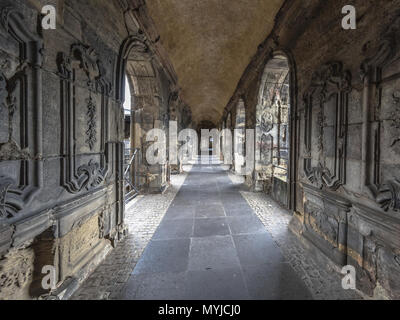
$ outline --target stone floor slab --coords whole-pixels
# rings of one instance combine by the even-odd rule
[[[239,259],[242,266],[245,265],[274,264],[281,263],[285,261],[283,256],[280,250],[276,245],[269,233],[265,232],[264,233],[243,235],[237,235],[233,236]]]
[[[230,235],[230,230],[227,222],[225,218],[208,218],[206,219],[196,219],[194,223],[194,228],[193,237],[199,237],[220,236]]]
[[[250,215],[252,216],[243,216],[227,217],[227,220],[231,230],[232,235],[245,234],[250,234],[257,233],[266,232],[264,225],[261,222],[255,215]]]
[[[199,271],[189,271],[187,275],[187,298],[191,300],[245,300],[250,298],[249,294],[248,294],[240,268],[231,268],[225,269]]]
[[[305,285],[288,263],[273,263],[271,264],[253,266],[244,266],[243,269],[244,278],[251,298],[257,300],[304,300],[313,299],[309,291]]]
[[[181,239],[189,239],[193,234],[193,229],[194,219],[179,219],[175,220],[164,220],[160,225],[156,231],[153,237],[154,240],[158,240]]]
[[[165,220],[188,219],[193,219],[195,216],[195,208],[197,208],[193,205],[178,205],[176,206],[171,206],[167,211],[164,217]]]
[[[132,275],[128,281],[120,297],[121,299],[128,300],[183,300],[187,298],[186,285],[186,272],[181,273],[173,273],[139,274]]]
[[[189,258],[190,239],[176,239],[170,240],[151,241],[145,250],[134,270],[133,274],[148,273],[173,272],[183,272],[187,270]]]
[[[196,299],[200,300],[273,299],[357,299],[358,295],[341,289],[341,278],[325,266],[315,262],[306,249],[288,229],[291,215],[264,194],[248,192],[243,183],[243,177],[234,176],[220,166],[208,165],[204,167],[194,166],[187,176],[172,176],[172,186],[162,195],[139,196],[133,205],[127,205],[126,222],[129,228],[129,234],[93,273],[73,297],[73,299],[142,299],[179,300]],[[180,181],[177,186],[174,181]]]
[[[222,205],[223,204],[204,204],[204,203],[196,206],[195,215],[196,218],[207,218],[220,217],[224,217],[225,215],[224,209]],[[207,203],[209,202],[204,202]]]
[[[195,238],[191,239],[190,255],[189,260],[189,270],[199,270],[203,271],[208,270],[222,269],[235,267],[239,267],[239,261],[235,247],[231,236],[213,236],[215,237],[199,238]]]

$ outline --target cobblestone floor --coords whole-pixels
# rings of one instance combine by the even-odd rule
[[[96,269],[73,295],[70,300],[95,300],[116,299],[132,272],[144,250],[164,216],[169,206],[186,178],[187,174],[184,174],[171,176],[171,185],[164,194],[152,194],[138,197],[129,203],[126,207],[126,214],[125,218],[128,229],[128,236],[120,243],[117,246]],[[190,170],[189,166],[186,170]]]
[[[250,206],[271,234],[275,242],[280,248],[285,258],[305,283],[315,299],[322,300],[342,300],[346,299],[357,300],[362,298],[357,292],[343,289],[341,285],[341,277],[328,265],[322,266],[315,261],[306,250],[304,246],[295,235],[288,230],[288,226],[292,216],[283,208],[265,194],[245,191],[241,191],[242,196],[246,199]],[[243,179],[230,173],[229,176],[234,184],[239,184],[243,183]]]
[[[167,210],[186,178],[187,174],[172,176],[172,186],[162,195],[152,195],[140,196],[128,205],[126,209],[126,221],[129,231],[128,235],[106,258],[76,292],[71,299],[76,300],[88,300],[117,299],[129,278],[139,259],[165,214]],[[362,299],[355,291],[346,291],[342,289],[340,275],[330,269],[329,265],[321,265],[316,262],[301,242],[287,229],[291,217],[288,212],[263,193],[254,193],[243,190],[240,192],[270,233],[275,242],[281,250],[284,257],[305,283],[315,299]],[[234,184],[242,183],[241,179],[234,175],[228,174]]]

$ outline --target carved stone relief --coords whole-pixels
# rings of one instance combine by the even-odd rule
[[[377,204],[385,211],[400,212],[400,165],[399,161],[400,149],[400,93],[399,89],[400,79],[400,67],[399,63],[400,53],[400,32],[400,16],[394,20],[383,34],[380,41],[373,49],[369,43],[364,45],[364,53],[367,57],[362,63],[360,73],[364,81],[364,96],[369,97],[364,103],[364,111],[372,122],[367,122],[363,124],[366,133],[364,144],[367,149],[365,169],[363,175],[368,194],[372,194]]]
[[[94,50],[81,44],[76,44],[71,47],[70,55],[61,52],[58,56],[58,67],[61,80],[61,92],[62,122],[63,138],[62,145],[64,152],[67,156],[63,160],[62,172],[63,186],[71,193],[78,193],[84,190],[88,191],[101,185],[108,173],[107,148],[106,142],[107,130],[107,119],[108,97],[111,92],[111,85],[105,78],[100,60]],[[77,142],[76,135],[80,135],[85,133],[86,137],[85,142],[88,146],[90,150],[100,152],[100,162],[92,159],[87,163],[76,167],[77,155]],[[78,119],[76,117],[76,113],[79,108],[86,109],[85,115],[86,117],[84,132],[79,131]],[[79,105],[79,100],[75,97],[76,92],[83,94],[87,93],[88,97],[85,101],[86,106]],[[95,145],[98,140],[100,138],[100,148],[95,150]],[[102,124],[98,133],[97,126],[98,123]],[[98,102],[102,103],[99,111],[97,107]]]
[[[272,164],[272,156],[273,158],[272,149],[273,143],[274,143],[272,135],[263,134],[261,140],[261,148],[260,146],[261,152],[261,159],[262,163],[267,164]]]
[[[274,199],[286,206],[288,203],[289,194],[288,183],[289,142],[288,135],[288,115],[290,107],[290,69],[287,57],[278,54],[272,56],[266,64],[261,78],[261,82],[258,94],[258,102],[256,108],[256,162],[255,166],[256,172],[255,176],[254,189],[258,191],[262,190],[271,194]]]
[[[72,193],[77,193],[85,189],[88,191],[99,186],[104,180],[107,174],[107,168],[100,168],[100,164],[90,160],[88,164],[81,165],[77,170],[75,177],[75,179],[70,182],[67,187],[68,191]]]
[[[260,124],[260,129],[261,129],[263,133],[267,133],[271,131],[273,128],[273,120],[272,113],[268,110],[266,110],[264,109],[261,115]]]
[[[314,73],[310,86],[303,97],[305,112],[305,148],[304,171],[309,181],[316,186],[321,189],[325,187],[329,189],[334,190],[345,183],[346,153],[347,131],[347,119],[348,95],[351,90],[351,76],[348,71],[344,71],[341,63],[337,62],[331,62],[321,67],[318,71]],[[324,148],[325,141],[333,141],[333,146]]]
[[[90,96],[88,100],[87,101],[87,118],[88,116],[87,125],[88,127],[86,132],[87,138],[86,142],[87,142],[90,148],[90,150],[92,150],[96,141],[97,141],[96,134],[96,105],[91,96]]]
[[[5,117],[2,129],[7,130],[1,135],[0,144],[0,220],[13,217],[31,202],[42,186],[42,165],[39,160],[42,154],[42,141],[41,96],[42,90],[41,73],[43,41],[40,37],[29,30],[22,14],[15,8],[11,6],[0,8],[0,31],[7,39],[9,48],[0,48],[0,114]],[[6,53],[10,50],[15,50],[12,54]],[[31,92],[37,92],[33,96]]]

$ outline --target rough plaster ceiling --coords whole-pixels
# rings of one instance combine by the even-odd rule
[[[271,32],[276,15],[284,0],[147,0],[147,6],[161,37],[161,41],[168,53],[179,78],[179,84],[182,89],[182,96],[192,109],[194,121],[199,122],[203,120],[218,122],[226,105],[233,94],[239,80],[252,57],[256,52],[258,46]]]

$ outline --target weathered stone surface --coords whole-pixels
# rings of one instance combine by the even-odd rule
[[[110,249],[124,236],[124,137],[130,134],[132,150],[137,148],[137,186],[141,192],[160,193],[168,187],[171,171],[180,172],[182,163],[153,165],[147,162],[146,153],[152,142],[146,140],[146,134],[154,127],[168,131],[170,119],[176,121],[178,129],[226,128],[257,129],[255,173],[246,177],[245,182],[256,190],[266,192],[294,212],[293,225],[299,237],[308,239],[309,250],[323,254],[341,267],[348,264],[355,265],[360,290],[371,296],[398,299],[400,295],[399,257],[400,239],[400,92],[400,31],[399,0],[386,1],[383,6],[375,1],[356,0],[353,4],[357,9],[357,29],[349,31],[341,29],[342,7],[348,4],[345,0],[331,1],[241,1],[203,2],[193,7],[191,1],[150,1],[148,5],[155,21],[151,18],[143,0],[94,2],[70,0],[3,0],[0,7],[0,298],[20,299],[37,298],[44,293],[40,286],[42,264],[54,265],[58,273],[58,289],[65,293],[65,286],[72,288],[89,274]],[[57,30],[42,30],[39,17],[42,6],[50,3],[57,7]],[[132,97],[130,133],[126,131],[123,108],[126,74]],[[242,158],[236,155],[233,166],[238,172]],[[243,135],[235,150],[246,144]],[[255,54],[238,82],[251,54]],[[183,19],[177,19],[174,12],[183,12]],[[271,31],[270,35],[260,44],[257,51],[255,47]],[[173,67],[181,78],[179,83]]]
[[[399,104],[398,83],[400,49],[398,45],[399,18],[397,9],[400,1],[390,1],[381,6],[372,2],[354,1],[358,17],[364,17],[357,22],[357,29],[351,32],[341,29],[341,8],[346,5],[345,1],[317,1],[297,3],[288,1],[282,7],[274,29],[268,38],[262,43],[242,77],[234,94],[227,106],[221,121],[230,122],[239,100],[245,99],[246,109],[246,128],[257,128],[253,120],[259,121],[260,92],[264,87],[263,75],[266,67],[277,55],[282,54],[288,58],[290,72],[296,75],[290,84],[291,100],[289,126],[290,131],[289,188],[288,202],[301,218],[296,222],[300,235],[308,238],[312,243],[340,266],[353,263],[357,268],[360,290],[372,296],[398,298],[399,272],[394,262],[400,239],[400,233],[394,231],[400,227],[399,212],[399,133],[398,108]],[[259,181],[271,175],[270,168],[256,164],[257,175],[245,179],[257,190],[261,190]],[[348,221],[351,211],[361,206],[362,210],[356,209],[363,223],[354,228],[353,223]],[[267,124],[273,122],[274,116],[264,117]],[[263,142],[268,146],[273,144],[266,137]],[[273,194],[274,189],[266,188],[267,193]],[[370,233],[364,235],[366,224]],[[265,152],[265,157],[269,159],[271,154]],[[274,107],[271,101],[266,107]],[[265,131],[271,128],[266,124]],[[390,220],[391,229],[387,224]]]
[[[45,293],[41,288],[41,267],[45,264],[54,266],[57,272],[57,289],[72,294],[65,286],[73,287],[85,278],[116,242],[123,237],[124,223],[122,145],[124,134],[121,88],[127,65],[123,60],[128,57],[120,53],[128,38],[140,38],[149,51],[142,52],[140,47],[133,45],[129,59],[147,56],[149,71],[152,78],[137,78],[135,85],[137,95],[147,98],[141,107],[146,109],[143,124],[153,127],[168,128],[166,120],[170,92],[176,90],[176,80],[171,67],[164,67],[159,50],[138,28],[139,24],[135,13],[118,1],[108,1],[96,4],[76,1],[30,1],[2,1],[0,5],[0,116],[0,256],[1,298],[36,298]],[[39,17],[44,4],[53,4],[57,10],[57,30],[42,30]],[[153,171],[160,177],[144,187],[159,192],[168,187],[169,171],[166,167],[150,168],[146,167],[144,174]],[[142,22],[148,18],[146,12],[142,12]],[[146,131],[135,141],[141,141]]]
[[[209,120],[216,123],[222,114],[224,106],[228,101],[241,75],[258,45],[273,27],[273,18],[282,4],[282,0],[265,1],[261,0],[245,1],[204,1],[200,2],[173,0],[153,0],[146,2],[150,13],[160,34],[160,41],[165,47],[170,56],[179,77],[184,99],[193,107],[193,116],[195,121]]]
[[[34,266],[33,266],[35,257],[32,248],[20,249],[15,249],[11,251],[0,260],[0,299],[18,300],[30,298],[29,290],[29,286],[32,280]]]

